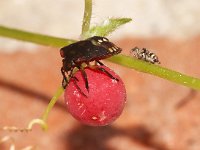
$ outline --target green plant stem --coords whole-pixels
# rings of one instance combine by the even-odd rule
[[[85,38],[85,33],[89,30],[90,26],[91,17],[92,13],[92,0],[85,0],[85,5],[84,14],[82,26],[82,30],[81,37],[84,38]]]
[[[200,90],[200,79],[188,76],[162,67],[159,65],[153,65],[146,62],[142,61],[126,56],[121,55],[117,55],[108,59],[110,61],[127,67],[132,68],[139,71],[155,75],[160,77],[177,83],[191,88]],[[62,44],[68,45],[65,43],[71,43],[76,41],[64,39],[38,34],[33,33],[4,27],[0,26],[0,36],[18,39],[19,40],[27,41],[35,43],[49,46],[52,45],[55,47],[60,47],[64,45]],[[45,42],[42,40],[46,39]]]
[[[7,38],[11,38],[24,41],[35,43],[48,46],[57,47],[62,47],[70,44],[74,42],[75,42],[75,40],[60,38],[46,35],[34,33],[29,32],[16,29],[6,27],[2,26],[0,26],[0,36],[7,37]]]
[[[45,123],[47,121],[49,113],[55,104],[58,99],[62,94],[64,90],[63,87],[59,87],[50,101],[47,107],[42,116],[42,119]]]
[[[118,55],[107,59],[110,61],[136,70],[142,72],[151,74],[168,80],[185,86],[189,87],[193,89],[200,90],[200,79],[188,76],[172,70],[162,67],[159,65],[151,64],[137,59],[122,55]]]

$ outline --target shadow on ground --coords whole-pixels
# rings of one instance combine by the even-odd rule
[[[156,143],[152,140],[154,136],[154,134],[149,131],[148,130],[148,129],[143,126],[138,126],[124,129],[118,128],[113,127],[115,126],[95,127],[91,127],[83,125],[79,125],[81,126],[77,126],[69,132],[65,138],[64,136],[64,140],[67,141],[66,145],[66,149],[77,150],[115,150],[115,148],[113,148],[108,145],[108,141],[114,137],[123,137],[130,138],[133,142],[143,146],[147,148],[151,148],[157,150],[167,150],[169,149],[160,143]]]

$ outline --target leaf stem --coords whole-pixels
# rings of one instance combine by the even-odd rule
[[[89,30],[90,26],[91,17],[92,13],[92,0],[85,0],[85,4],[84,15],[83,19],[82,28],[81,38],[85,39],[83,38],[85,38],[85,33]]]
[[[191,88],[200,90],[200,79],[188,76],[172,70],[165,68],[162,67],[158,65],[153,65],[143,61],[126,56],[122,55],[118,55],[107,59],[110,61],[136,70],[143,72],[148,73],[168,80],[177,83]],[[68,44],[71,43],[75,42],[75,40],[71,40],[65,39],[39,34],[37,34],[25,31],[18,30],[0,26],[0,36],[1,36],[18,39],[19,40],[27,41],[31,42],[48,46],[60,47]]]
[[[168,80],[185,86],[189,87],[193,89],[200,90],[200,79],[188,76],[178,72],[162,67],[158,65],[148,63],[144,61],[139,60],[134,58],[122,55],[118,55],[107,59],[110,61],[136,70],[142,72],[151,74]]]
[[[62,86],[60,87],[59,87],[54,95],[50,101],[47,107],[42,116],[42,119],[45,123],[47,121],[49,113],[55,104],[59,97],[60,97],[64,90]]]
[[[0,25],[0,36],[7,37],[7,38],[11,38],[19,40],[26,41],[34,43],[48,46],[57,47],[62,47],[70,44],[75,42],[75,40],[60,38],[46,35],[35,33],[33,33],[16,29],[5,27]]]

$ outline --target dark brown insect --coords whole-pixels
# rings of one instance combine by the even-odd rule
[[[89,63],[95,60],[96,64],[102,65],[104,64],[100,62],[100,60],[105,59],[114,55],[119,54],[122,50],[122,49],[118,47],[107,39],[108,38],[98,36],[94,36],[85,40],[79,41],[75,43],[71,44],[60,49],[60,54],[63,59],[62,61],[63,63],[63,67],[62,65],[61,70],[63,77],[62,86],[65,88],[67,86],[69,78],[73,77],[73,72],[74,68],[78,68],[81,71],[85,81],[85,86],[88,91],[89,91],[88,81],[87,76],[82,65],[83,63],[90,67]],[[99,70],[100,70],[105,73],[111,78],[117,80],[119,80],[114,77],[102,67],[95,67]],[[68,80],[67,78],[68,75]]]

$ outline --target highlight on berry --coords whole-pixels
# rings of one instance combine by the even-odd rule
[[[151,52],[145,48],[139,49],[141,48],[135,47],[136,48],[132,48],[130,52],[132,53],[130,54],[138,59],[140,59],[150,63],[155,64],[155,63],[160,64],[159,58],[158,57],[155,53]]]
[[[61,72],[63,77],[62,83],[63,89],[64,87],[65,89],[69,82],[69,78],[74,78],[77,83],[78,79],[73,76],[75,68],[81,71],[84,79],[85,81],[85,86],[89,93],[89,89],[87,75],[85,71],[84,70],[85,67],[90,67],[101,71],[108,75],[109,77],[117,81],[119,80],[114,77],[102,67],[97,67],[97,65],[99,66],[103,66],[104,64],[99,60],[105,59],[114,55],[121,53],[122,49],[118,47],[107,39],[108,38],[98,36],[94,36],[87,39],[71,44],[60,49],[60,54],[63,59],[63,61],[62,59],[63,64],[61,68]],[[96,64],[92,65],[91,66],[90,62],[94,62]]]

